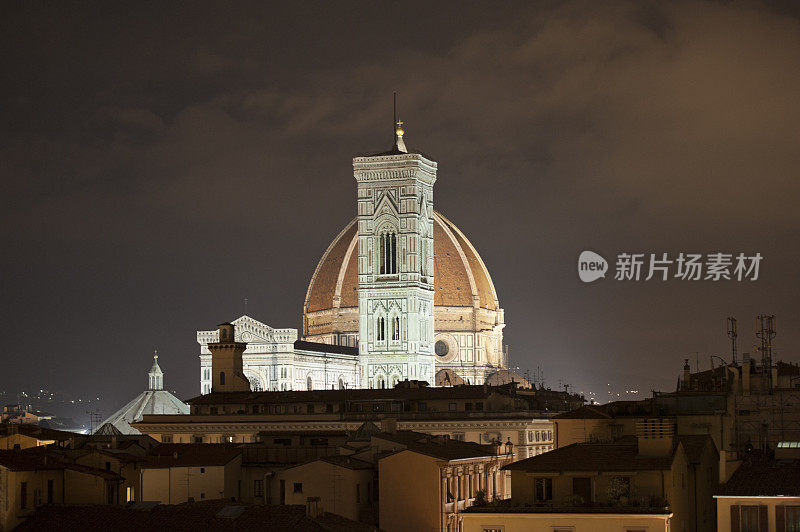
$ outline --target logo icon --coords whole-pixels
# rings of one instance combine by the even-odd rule
[[[578,273],[581,281],[588,283],[592,282],[600,278],[604,278],[608,270],[608,263],[604,258],[595,252],[586,250],[581,253],[578,260]]]

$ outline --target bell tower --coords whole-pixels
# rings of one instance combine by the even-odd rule
[[[242,356],[247,346],[244,342],[235,341],[234,325],[230,323],[223,323],[218,326],[218,342],[208,342],[208,348],[211,353],[212,377],[212,392],[245,391],[250,391],[250,384],[243,372],[243,360]]]
[[[422,154],[406,148],[402,123],[395,116],[394,144],[391,150],[370,156],[353,158],[353,164],[358,193],[358,290],[359,312],[359,361],[361,388],[391,388],[401,379],[422,380],[434,385],[435,359],[433,352],[434,325],[433,186],[436,180],[437,164]]]

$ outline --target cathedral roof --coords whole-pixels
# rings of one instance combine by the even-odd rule
[[[454,371],[450,369],[445,368],[438,371],[435,376],[435,382],[436,386],[457,386],[466,384],[466,381],[461,377]]]
[[[457,307],[474,307],[476,302],[478,307],[498,311],[499,305],[496,292],[489,273],[477,252],[463,233],[451,222],[439,213],[434,211],[434,276],[436,292],[433,300],[436,306]],[[309,285],[304,307],[304,313],[340,308],[357,308],[358,304],[357,219],[354,219],[341,231],[328,248],[319,263]]]
[[[145,414],[189,414],[189,407],[166,390],[148,390],[141,393],[134,399],[110,416],[101,424],[101,429],[108,423],[124,435],[139,434],[138,430],[130,426],[130,423],[140,419]],[[109,430],[108,426],[103,430]]]
[[[511,370],[506,369],[490,374],[485,381],[487,385],[495,386],[499,386],[511,383],[512,382],[516,382],[519,388],[524,388],[528,389],[532,388],[530,382],[522,376]]]

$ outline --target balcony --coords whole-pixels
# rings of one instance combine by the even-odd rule
[[[514,503],[511,499],[494,501],[482,506],[471,506],[465,510],[466,512],[485,513],[541,513],[574,514],[626,514],[637,515],[650,514],[663,515],[672,513],[671,506],[657,502],[650,504],[635,504],[590,503],[581,505],[559,504],[544,504]]]

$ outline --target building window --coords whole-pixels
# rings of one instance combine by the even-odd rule
[[[534,479],[535,502],[547,502],[552,501],[552,478],[548,477],[540,477]]]
[[[254,497],[263,497],[263,480],[254,480]]]
[[[293,492],[296,494],[302,494],[303,492],[303,487],[302,483],[298,483],[296,481],[293,485]]]
[[[800,532],[800,506],[785,506],[785,526],[784,528],[785,532]],[[777,507],[776,509],[776,521],[779,521],[779,516],[777,514]]]
[[[193,435],[192,439],[194,444],[202,444],[203,442],[204,437],[201,435]]]
[[[400,318],[398,317],[394,317],[393,321],[392,336],[392,340],[399,341],[400,339]]]
[[[448,410],[452,412],[457,410],[457,403],[449,403],[448,406]]]
[[[20,509],[27,509],[27,482],[21,482],[20,487]]]
[[[583,504],[592,502],[592,481],[590,477],[573,477],[572,481],[573,487],[573,495],[577,499],[576,503]]]
[[[762,512],[766,514],[767,506],[741,506],[740,529],[741,532],[767,532],[766,530],[759,527],[760,520],[760,516]]]
[[[356,502],[359,503],[361,502],[360,491],[360,484],[357,483],[356,486]]]
[[[173,436],[170,434],[162,434],[161,438],[161,442],[164,443],[172,443],[173,441]]]
[[[225,374],[224,372],[220,372],[220,385],[225,385]]]
[[[385,317],[378,317],[376,324],[376,341],[385,341]]]
[[[396,258],[397,242],[396,234],[393,232],[389,232],[380,235],[379,240],[379,260],[380,274],[396,274],[397,272]]]

